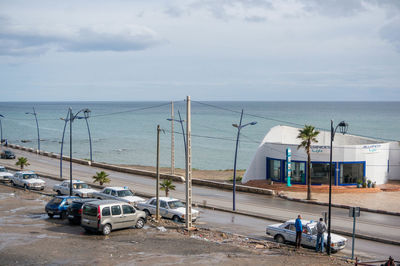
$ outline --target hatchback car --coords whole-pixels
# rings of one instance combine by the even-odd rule
[[[84,204],[85,203],[97,200],[98,199],[92,198],[87,198],[85,199],[81,199],[73,200],[72,204],[69,205],[67,211],[68,221],[69,219],[70,224],[81,224],[82,208]]]
[[[70,205],[71,205],[73,201],[79,199],[79,197],[73,196],[56,196],[50,201],[46,204],[45,209],[46,212],[51,219],[55,215],[59,215],[61,219],[65,219],[67,216],[67,210],[69,206]]]
[[[86,203],[83,206],[81,225],[87,232],[101,232],[105,235],[109,235],[112,230],[133,227],[133,226],[139,229],[145,225],[146,221],[146,214],[142,211],[136,209],[131,205],[124,202],[113,200],[98,200]]]
[[[15,155],[12,151],[8,150],[6,150],[2,152],[1,155],[1,159],[15,159]]]

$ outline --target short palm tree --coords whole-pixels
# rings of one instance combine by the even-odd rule
[[[19,165],[22,171],[25,166],[29,166],[30,164],[28,163],[28,159],[25,157],[19,157],[17,158],[18,162],[17,160],[16,164],[18,167]]]
[[[100,172],[96,172],[96,174],[97,175],[93,176],[94,182],[99,182],[101,186],[102,185],[105,183],[110,183],[111,180],[107,177],[109,176],[106,172],[102,171]]]
[[[316,130],[314,126],[309,125],[305,125],[303,129],[299,129],[299,133],[297,137],[297,138],[302,140],[302,142],[298,145],[298,149],[303,148],[306,150],[307,154],[307,171],[306,175],[307,185],[307,200],[311,200],[311,177],[310,172],[311,160],[310,149],[312,144],[317,142],[319,141],[315,138],[319,135],[320,131]]]
[[[168,179],[166,179],[160,184],[160,188],[161,190],[165,190],[166,197],[170,196],[169,195],[169,191],[171,190],[175,190],[175,185],[173,185],[172,180]]]

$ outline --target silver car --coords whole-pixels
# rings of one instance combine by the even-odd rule
[[[284,223],[271,225],[266,228],[266,234],[274,237],[275,241],[280,243],[289,242],[295,242],[296,238],[295,220],[290,220]],[[302,220],[303,229],[301,245],[316,248],[317,232],[316,228],[317,222],[314,221]],[[344,248],[347,242],[347,239],[339,235],[331,233],[331,247],[332,251],[336,252]],[[327,233],[324,233],[324,244],[326,247],[327,239]]]
[[[9,173],[7,169],[3,166],[0,166],[0,181],[7,182],[9,182],[11,178],[14,175],[10,173]]]
[[[137,210],[131,205],[124,202],[113,200],[96,200],[84,204],[82,210],[81,226],[87,231],[101,232],[105,235],[109,235],[112,230],[132,227],[143,228],[146,222],[146,215],[143,211]]]

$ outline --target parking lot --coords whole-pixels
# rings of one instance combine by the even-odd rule
[[[2,265],[28,264],[97,264],[101,265],[120,264],[175,264],[179,263],[192,264],[218,264],[223,265],[265,263],[269,262],[280,265],[289,265],[293,264],[302,265],[341,264],[345,263],[337,259],[315,254],[311,251],[305,249],[295,253],[292,248],[280,248],[273,244],[253,242],[249,240],[214,232],[200,230],[189,235],[182,230],[181,226],[167,220],[162,225],[167,229],[159,231],[154,223],[147,223],[144,229],[130,229],[114,231],[108,236],[93,234],[86,234],[80,226],[70,226],[66,220],[48,218],[44,211],[44,207],[50,197],[36,193],[22,190],[0,184],[0,221],[2,225],[0,229],[0,254]]]

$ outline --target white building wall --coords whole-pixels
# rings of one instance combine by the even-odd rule
[[[390,144],[389,159],[389,163],[390,161],[389,167],[388,180],[400,180],[400,142],[391,142]]]

